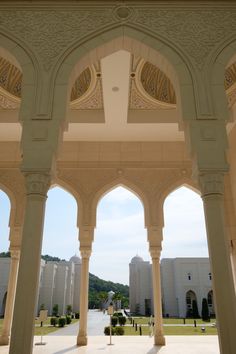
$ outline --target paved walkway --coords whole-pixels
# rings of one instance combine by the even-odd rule
[[[104,315],[101,311],[95,310],[89,310],[88,315],[88,335],[91,336],[103,336],[104,334],[104,327],[108,325],[109,323],[109,317],[108,315]],[[71,325],[58,330],[58,331],[48,334],[48,336],[77,336],[79,329],[79,322],[76,323]]]
[[[75,345],[76,341],[76,337],[78,333],[79,323],[69,326],[43,337],[43,341],[47,344],[43,346],[34,346],[33,350],[33,354],[118,354],[219,354],[218,337],[216,336],[166,336],[166,347],[157,347],[153,345],[153,337],[143,336],[113,336],[112,339],[113,346],[108,345],[109,341],[109,336],[104,336],[103,331],[104,327],[109,324],[109,316],[105,315],[101,312],[95,310],[88,313],[88,345],[85,347],[78,347]],[[9,354],[9,347],[5,346],[0,348],[0,354]],[[34,337],[34,343],[40,342],[40,337]]]
[[[166,336],[166,347],[159,347],[153,346],[153,339],[145,336],[116,336],[112,338],[114,345],[111,346],[107,345],[109,342],[109,337],[103,336],[94,336],[88,337],[88,345],[85,347],[78,347],[75,345],[76,339],[74,336],[63,336],[57,337],[48,336],[44,337],[47,344],[44,346],[34,346],[33,354],[219,354],[218,343],[217,336]],[[0,354],[8,354],[8,347],[0,347]],[[39,342],[39,337],[35,337],[35,342]]]

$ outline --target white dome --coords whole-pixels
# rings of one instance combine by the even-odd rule
[[[137,255],[131,259],[131,263],[135,263],[144,262],[143,258]]]
[[[70,258],[70,262],[72,262],[76,264],[80,264],[81,262],[80,256],[79,258],[77,255],[75,255]]]

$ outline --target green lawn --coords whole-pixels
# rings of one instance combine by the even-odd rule
[[[43,327],[40,327],[40,321],[36,320],[35,321],[35,330],[34,334],[37,335],[45,335],[49,333],[53,332],[59,329],[59,327],[54,327],[50,325],[50,318],[48,318],[46,322],[45,320]],[[3,319],[0,319],[0,335],[2,331],[2,329]],[[71,323],[72,324],[78,321],[77,319],[73,319]]]
[[[183,319],[177,318],[164,318],[163,321],[164,324],[183,324]],[[148,324],[150,317],[132,317],[135,323],[140,324]],[[210,322],[205,322],[200,319],[198,319],[196,320],[197,324],[207,324]],[[194,323],[194,319],[186,319],[185,322],[187,324],[192,324]],[[210,323],[214,323],[216,321],[215,319],[211,319]],[[131,323],[130,322],[128,318],[127,320],[127,324]]]
[[[217,335],[217,329],[212,327],[206,327],[206,332],[202,333],[201,329],[201,325],[200,327],[180,326],[164,326],[164,335]],[[140,335],[139,328],[139,326],[137,331],[135,331],[135,327],[130,326],[126,326],[124,327],[125,331],[125,335]],[[150,331],[149,326],[142,326],[142,335],[150,335]]]

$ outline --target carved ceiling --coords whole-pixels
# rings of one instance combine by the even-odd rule
[[[137,109],[152,110],[159,108],[171,109],[176,107],[176,98],[174,89],[172,84],[168,77],[157,67],[150,63],[143,60],[143,59],[132,56],[130,71],[130,81],[129,104],[129,109]],[[94,65],[86,68],[78,77],[75,81],[71,91],[70,102],[71,109],[81,110],[96,109],[103,109],[103,103],[102,82],[100,62]],[[0,108],[5,109],[15,109],[19,108],[21,94],[22,74],[19,69],[4,58],[0,57]],[[236,101],[236,62],[226,69],[224,83],[228,99],[229,107],[232,107]]]

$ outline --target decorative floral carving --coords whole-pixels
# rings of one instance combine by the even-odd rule
[[[219,195],[223,195],[224,191],[224,174],[222,173],[203,173],[199,175],[199,179],[202,193],[203,199],[205,196],[218,194]]]
[[[45,70],[49,70],[58,57],[64,53],[66,49],[74,42],[94,32],[113,22],[112,9],[108,7],[99,7],[93,6],[93,8],[84,8],[84,7],[68,10],[58,8],[57,10],[26,9],[22,10],[13,10],[1,9],[0,16],[0,27],[6,28],[17,37],[24,41],[31,46],[42,60]]]
[[[157,103],[152,102],[154,101],[149,100],[141,94],[138,90],[134,81],[132,79],[131,83],[130,96],[130,109],[140,109],[153,110],[161,107],[159,106],[157,101]]]
[[[0,93],[0,108],[5,109],[15,109],[19,108],[19,103],[17,103]]]
[[[70,107],[73,109],[82,109],[80,110],[87,109],[102,109],[103,107],[103,102],[102,87],[102,83],[101,79],[97,79],[97,82],[94,91],[91,92],[91,95],[90,95],[84,99],[82,99],[76,104],[74,104]]]
[[[200,68],[204,65],[209,55],[216,46],[224,39],[225,39],[226,33],[233,33],[236,29],[236,23],[235,19],[236,13],[235,9],[226,10],[222,11],[220,8],[216,9],[188,9],[174,8],[161,8],[158,6],[147,8],[144,11],[142,7],[136,9],[135,24],[144,27],[163,38],[168,39],[174,46],[178,46],[181,51],[186,53],[195,63]]]
[[[50,186],[50,183],[51,179],[50,175],[41,173],[25,173],[26,183],[27,194],[29,195],[32,194],[36,194],[44,196],[46,196],[46,194]]]

